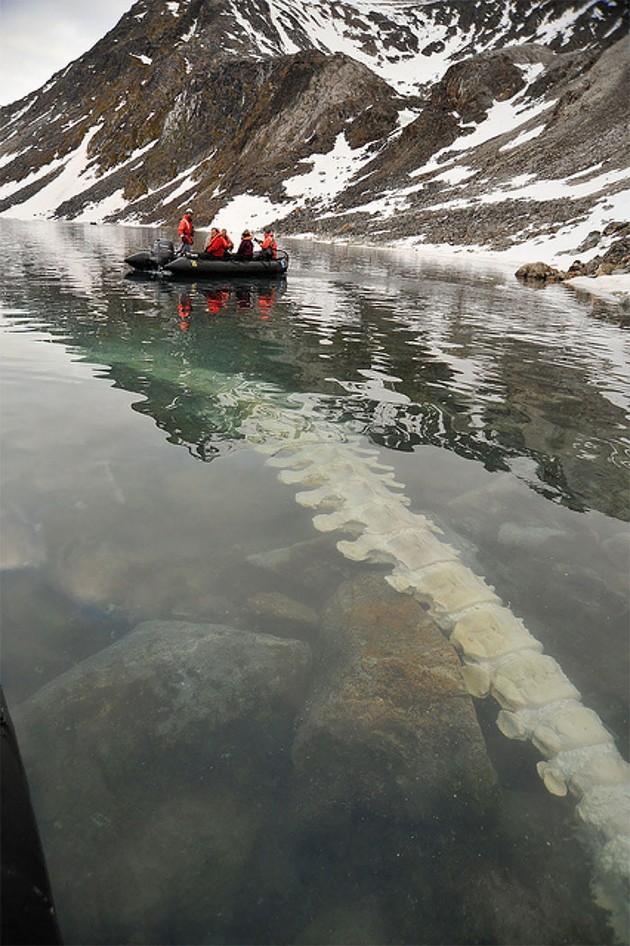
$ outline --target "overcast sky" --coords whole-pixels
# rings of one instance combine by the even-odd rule
[[[0,105],[7,104],[40,87],[58,70],[91,48],[120,18],[133,4],[134,0],[0,0]]]

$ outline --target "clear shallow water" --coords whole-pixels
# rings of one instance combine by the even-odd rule
[[[553,655],[626,752],[628,587],[627,338],[613,310],[594,319],[590,303],[561,286],[538,290],[521,286],[508,271],[373,250],[292,245],[292,268],[286,283],[186,287],[124,278],[123,256],[152,242],[152,231],[2,222],[6,255],[2,275],[2,454],[3,682],[11,707],[20,707],[57,677],[150,619],[218,622],[253,631],[269,629],[251,603],[257,592],[279,590],[318,612],[341,578],[335,535],[319,537],[318,564],[330,577],[308,586],[295,580],[293,559],[270,582],[250,559],[318,538],[309,509],[301,508],[245,434],[246,420],[268,409],[298,409],[315,424],[327,422],[376,446],[404,486],[412,508],[436,521],[476,573],[483,575]],[[359,819],[342,830],[282,826],[281,812],[291,775],[279,763],[260,785],[261,822],[233,842],[251,851],[222,895],[223,917],[211,897],[204,911],[202,891],[220,887],[229,871],[208,867],[208,859],[172,853],[172,867],[158,867],[155,848],[100,835],[44,819],[42,829],[65,933],[72,942],[499,942],[500,925],[471,914],[463,891],[482,855],[496,881],[492,909],[509,913],[526,888],[537,895],[503,942],[605,942],[613,936],[590,897],[588,857],[576,840],[571,802],[547,796],[535,773],[536,752],[502,738],[494,726],[495,705],[478,702],[478,715],[504,791],[504,814],[488,848],[474,830]],[[187,843],[205,817],[206,794],[199,791],[193,759],[165,755],[162,776],[172,780],[172,819],[159,818],[165,788],[148,791],[130,820],[139,833]],[[67,890],[91,869],[103,884],[105,859],[140,884],[137,892],[82,910]],[[122,808],[133,793],[138,772],[115,766],[107,781],[109,794]],[[55,876],[59,850],[71,831],[77,876]],[[37,803],[45,810],[45,783],[35,775]],[[72,759],[78,773],[91,763],[78,751]],[[552,904],[540,895],[541,875]],[[191,874],[181,887],[182,863]]]

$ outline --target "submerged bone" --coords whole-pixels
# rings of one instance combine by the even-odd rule
[[[350,559],[392,563],[392,573],[385,578],[393,588],[412,595],[430,607],[434,618],[448,633],[462,656],[464,677],[470,692],[476,696],[492,695],[502,707],[497,721],[502,732],[510,738],[530,740],[548,760],[538,762],[538,771],[549,791],[561,795],[570,791],[579,801],[579,816],[593,831],[596,859],[603,869],[599,881],[628,876],[630,844],[630,803],[627,792],[630,771],[598,716],[580,704],[580,695],[554,659],[541,653],[542,646],[500,600],[491,587],[458,560],[454,549],[434,539],[440,530],[426,518],[406,511],[407,498],[392,491],[401,489],[390,468],[379,464],[375,451],[363,449],[357,437],[343,438],[337,426],[308,421],[297,412],[277,410],[278,418],[249,418],[243,425],[245,434],[265,453],[274,453],[268,462],[279,468],[281,481],[308,487],[297,495],[299,504],[316,509],[332,509],[331,514],[314,516],[314,524],[320,530],[343,529],[357,536],[353,541],[341,540],[336,547]],[[265,421],[278,436],[271,448],[257,437]]]
[[[317,468],[299,468],[297,469],[283,469],[278,475],[278,479],[286,485],[301,484],[320,486],[326,482],[325,472]]]
[[[479,604],[488,602],[501,603],[490,586],[461,563],[454,561],[429,566],[423,575],[421,587],[417,589],[416,597],[420,600],[432,599],[437,610],[452,615]]]
[[[352,542],[341,541],[336,545],[346,557],[354,561],[362,560],[397,563],[402,560],[411,565],[408,571],[421,569],[436,563],[456,560],[457,556],[452,548],[436,539],[429,533],[419,533],[415,518],[407,519],[388,514],[389,510],[383,510],[386,523],[392,524],[395,528],[387,533],[373,531],[374,525],[372,521],[367,532]],[[396,528],[396,522],[400,522],[400,528]]]
[[[564,749],[580,749],[585,747],[614,742],[613,738],[606,728],[597,714],[576,700],[561,700],[535,708],[527,707],[512,711],[502,709],[497,718],[497,726],[508,739],[530,739],[543,754],[549,756],[556,754]]]
[[[409,530],[418,530],[418,525],[422,526],[422,522],[418,522],[418,517],[409,512],[405,507],[389,500],[376,503],[366,503],[356,508],[355,513],[365,525],[366,531],[383,544],[391,545],[396,535],[407,534]],[[400,557],[396,555],[395,561],[400,561]]]
[[[462,668],[462,672],[467,689],[471,696],[478,698],[485,698],[490,694],[492,683],[492,677],[491,673],[487,668],[480,664],[464,664]]]
[[[320,487],[298,493],[295,500],[300,504],[312,508],[317,508],[334,502],[337,509],[356,518],[359,509],[364,510],[365,523],[382,517],[385,530],[388,523],[402,523],[406,528],[416,519],[405,507],[407,500],[401,501],[392,495],[385,485],[368,484],[345,478],[340,478],[324,483]]]
[[[320,514],[313,517],[313,524],[318,531],[326,532],[333,531],[340,529],[345,529],[356,533],[362,531],[363,524],[359,518],[350,516],[343,510],[325,514]]]
[[[414,517],[407,509],[388,502],[380,504],[378,506],[367,504],[360,507],[356,510],[357,515],[364,524],[366,533],[375,546],[389,551],[394,536],[414,527]]]
[[[298,504],[308,508],[337,508],[344,501],[344,497],[341,491],[337,488],[327,483],[325,483],[318,487],[296,493],[295,498]]]
[[[320,531],[328,531],[345,528],[357,532],[357,528],[369,535],[374,547],[386,552],[388,538],[382,538],[389,533],[410,528],[410,524],[416,521],[416,517],[412,516],[404,507],[391,502],[389,496],[387,501],[376,505],[371,503],[362,505],[350,506],[346,503],[332,513],[316,515],[313,520],[315,527]],[[390,561],[397,560],[390,555]]]
[[[580,694],[564,674],[557,662],[551,657],[543,654],[523,653],[517,655],[507,663],[501,665],[496,671],[493,681],[493,695],[503,709],[514,710],[524,707],[536,707],[562,700],[580,700]]]
[[[562,772],[545,763],[537,763],[537,771],[543,782],[546,788],[551,794],[562,797],[566,796],[568,792],[567,780]]]
[[[614,866],[610,859],[614,857],[625,857],[625,863],[630,863],[630,839],[627,833],[628,824],[627,819],[630,806],[630,787],[626,784],[619,783],[605,786],[597,786],[590,791],[586,791],[576,807],[576,812],[581,821],[598,833],[601,839],[605,840],[605,846],[601,853],[602,860],[608,861],[607,870]],[[622,859],[616,862],[623,863]]]
[[[513,711],[501,709],[497,717],[497,725],[501,732],[508,738],[523,741],[531,739],[536,728],[545,716],[552,713],[562,707],[569,705],[579,705],[574,700],[553,703],[539,708],[523,708]]]
[[[567,788],[579,798],[598,787],[628,786],[628,767],[617,751],[614,746],[608,744],[560,752],[551,761],[542,761],[537,764],[537,770],[547,787],[555,794],[566,794]],[[552,790],[550,784],[564,785],[564,792]],[[628,825],[628,809],[621,813],[627,829]]]
[[[412,524],[413,532],[410,528],[404,531],[400,530],[390,538],[388,537],[387,546],[395,563],[402,563],[412,572],[433,565],[450,561],[456,562],[458,558],[457,554],[453,548],[445,542],[440,541],[429,532],[420,533],[419,528],[421,524],[418,517],[414,517]]]
[[[409,594],[415,594],[422,585],[425,574],[424,569],[417,571],[412,571],[399,565],[390,575],[385,576],[385,580],[396,590],[402,593]]]
[[[542,651],[542,646],[526,629],[520,620],[505,607],[492,604],[484,604],[470,610],[459,618],[451,635],[451,641],[467,660],[480,661],[496,659],[510,653],[526,650]]]
[[[333,464],[341,460],[347,462],[347,451],[335,443],[318,443],[300,446],[293,442],[291,445],[283,446],[280,450],[276,449],[274,453],[267,461],[268,465],[282,469],[295,468],[302,468],[312,465],[318,467]]]
[[[351,541],[341,541],[337,543],[337,547],[342,554],[348,559],[352,561],[361,561],[380,562],[384,563],[391,562],[390,554],[388,550],[384,550],[380,548],[380,543],[372,536],[368,534],[363,534],[358,539]]]
[[[283,464],[278,479],[287,484],[301,483],[318,486],[329,483],[333,486],[337,483],[346,485],[351,491],[365,485],[363,481],[366,470],[366,464],[343,456],[338,450],[324,452],[324,456],[309,455],[305,458],[293,456],[289,464]],[[393,473],[389,470],[378,474],[377,489],[382,496],[390,496],[389,489],[404,489],[404,485],[395,480]],[[369,471],[373,474],[372,466],[377,464],[367,464]],[[279,465],[278,458],[274,458],[275,463]]]
[[[564,750],[582,748],[602,744],[612,744],[614,740],[612,736],[604,726],[596,713],[576,702],[559,708],[555,713],[548,716],[534,728],[531,738],[533,743],[543,755],[552,756]]]

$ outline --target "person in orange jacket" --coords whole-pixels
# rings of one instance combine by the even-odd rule
[[[181,242],[180,253],[185,254],[190,246],[192,247],[194,240],[194,236],[193,211],[189,207],[185,212],[179,223],[178,229],[178,233]]]
[[[225,254],[226,256],[232,252],[234,248],[234,244],[224,227],[220,232],[222,237],[223,237],[226,244],[226,249]]]
[[[269,259],[277,259],[277,245],[273,231],[271,228],[265,228],[263,240],[261,244],[261,252],[263,257]]]
[[[217,228],[212,227],[203,254],[200,254],[201,257],[207,259],[223,259],[230,244],[230,240],[223,236]]]

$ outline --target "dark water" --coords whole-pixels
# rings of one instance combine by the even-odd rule
[[[560,286],[537,290],[519,285],[509,269],[356,248],[291,245],[292,268],[286,282],[188,286],[125,278],[124,255],[151,243],[153,231],[3,221],[2,314],[2,680],[28,752],[30,732],[40,739],[28,764],[66,941],[81,943],[376,943],[612,943],[608,917],[591,896],[589,855],[579,842],[571,800],[548,797],[535,772],[536,751],[499,735],[494,703],[478,701],[476,711],[502,788],[501,815],[493,824],[412,822],[402,813],[375,814],[347,802],[343,819],[302,820],[291,768],[291,724],[283,717],[272,730],[211,728],[188,754],[154,738],[160,709],[119,687],[147,732],[142,751],[105,745],[115,707],[103,707],[86,724],[111,648],[145,620],[215,623],[257,633],[287,627],[286,615],[255,606],[256,595],[276,593],[318,615],[340,581],[370,569],[343,563],[334,545],[340,535],[321,534],[257,447],[280,434],[266,419],[275,411],[298,410],[303,424],[333,425],[341,438],[358,435],[394,468],[414,511],[426,513],[553,655],[626,752],[628,736],[628,574],[627,337],[616,312]],[[65,701],[62,748],[46,715],[56,713],[55,680],[74,668],[80,694],[83,662],[105,654],[86,695]],[[317,639],[307,618],[294,616],[294,636],[309,642],[317,665]],[[309,683],[293,701],[299,719]],[[167,680],[164,705],[174,705]],[[258,417],[262,434],[248,434]],[[221,672],[233,683],[229,662]]]

